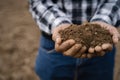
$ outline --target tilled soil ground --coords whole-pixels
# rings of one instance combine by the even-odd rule
[[[31,16],[29,12],[28,11],[28,7],[27,0],[1,0],[0,3],[0,80],[38,80],[38,78],[35,74],[34,71],[35,57],[36,57],[39,44],[39,38],[40,34],[39,29],[36,25]],[[120,80],[120,51],[117,51],[115,74],[115,76],[116,80]],[[120,45],[117,45],[118,50],[120,50]]]

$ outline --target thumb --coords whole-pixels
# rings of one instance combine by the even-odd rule
[[[120,34],[115,34],[117,35],[113,35],[112,39],[113,37],[113,41],[115,44],[119,42],[120,38]]]
[[[59,33],[55,31],[52,35],[52,40],[56,42],[57,38],[61,38]]]
[[[57,42],[55,43],[60,45],[62,41],[61,38],[57,37],[59,38],[56,38],[55,42]]]
[[[52,36],[52,40],[56,42],[55,43],[60,45],[62,41],[62,39],[59,33],[55,32]]]

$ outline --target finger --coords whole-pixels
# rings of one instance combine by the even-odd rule
[[[61,38],[61,37],[57,29],[56,29],[53,34],[52,36],[52,40],[55,41],[56,41],[57,38]]]
[[[106,50],[108,48],[108,44],[103,44],[102,47],[103,50]]]
[[[117,35],[118,37],[119,33],[118,30],[114,27],[110,26],[112,27],[108,27],[110,34],[115,35]]]
[[[72,57],[76,58],[80,58],[82,54],[80,51],[82,50],[80,50]],[[80,47],[80,49],[81,49],[81,48]]]
[[[106,43],[102,45],[102,49],[105,50],[109,50],[113,47],[112,46],[110,43]]]
[[[85,53],[83,54],[82,54],[80,58],[87,58],[87,54]]]
[[[118,43],[119,39],[119,37],[117,36],[113,36],[112,39],[113,39],[113,43],[116,44]]]
[[[96,52],[98,52],[102,51],[102,47],[100,46],[96,46],[95,49]]]
[[[79,53],[84,53],[86,50],[87,49],[86,46],[84,46],[80,49]]]
[[[61,38],[57,38],[55,42],[55,43],[60,45],[62,41],[62,39]]]
[[[105,50],[109,47],[110,43],[105,43],[102,45],[102,49]]]
[[[74,56],[80,49],[82,45],[80,44],[76,44],[74,45],[69,49],[63,53],[64,55],[69,56]]]
[[[77,53],[77,54],[73,56],[76,58],[80,58],[84,52],[85,52],[87,48],[85,46],[81,47],[81,48]]]
[[[111,51],[113,49],[113,45],[111,43],[107,49],[109,51]]]
[[[106,52],[104,51],[102,51],[97,53],[96,52],[97,56],[104,56]]]
[[[56,43],[55,44],[55,50],[58,52],[62,52],[59,48],[60,45]]]
[[[89,54],[90,53],[94,53],[95,49],[91,47],[88,49]]]
[[[113,27],[112,27],[109,29],[110,33],[113,37],[112,36],[113,42],[114,44],[118,43],[120,36],[120,35],[117,29]]]
[[[60,37],[59,39],[58,37],[55,42],[55,50],[59,52],[60,51],[59,48],[61,41]]]
[[[76,58],[80,58],[82,54],[80,53],[75,54],[73,57]]]
[[[87,58],[91,58],[95,55],[94,54],[88,53],[87,56]]]
[[[61,44],[55,43],[55,47],[56,51],[61,52],[65,51],[71,47],[75,44],[75,41],[71,39],[69,40],[68,40],[64,42]]]

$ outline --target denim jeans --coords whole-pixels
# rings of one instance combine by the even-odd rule
[[[37,54],[35,69],[36,73],[40,78],[40,80],[113,80],[113,74],[114,62],[115,48],[110,52],[106,53],[105,56],[92,58],[91,59],[85,58],[83,59],[79,58],[75,58],[64,56],[60,53],[56,52],[54,48],[54,43],[53,41],[46,38],[42,36],[41,35],[40,42],[41,42],[40,45],[38,55]]]

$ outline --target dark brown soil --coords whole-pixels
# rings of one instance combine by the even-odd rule
[[[73,39],[77,42],[75,43],[79,43],[86,46],[87,48],[92,47],[94,47],[98,45],[102,45],[104,43],[111,43],[112,45],[112,37],[108,30],[107,30],[103,28],[99,25],[97,24],[85,23],[81,25],[74,25],[74,24],[64,30],[60,31],[61,36],[63,39],[61,40],[65,41],[69,39]]]

